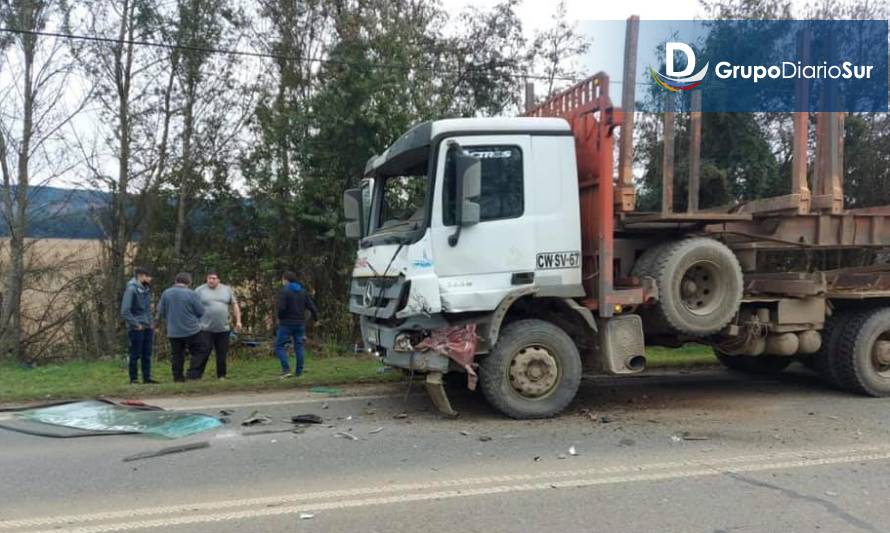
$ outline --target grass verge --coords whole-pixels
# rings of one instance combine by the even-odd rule
[[[380,373],[381,364],[377,359],[366,356],[335,356],[316,359],[308,354],[305,373],[299,378],[281,379],[279,366],[276,358],[234,357],[229,360],[226,380],[217,380],[212,355],[203,380],[180,383],[173,383],[168,361],[155,362],[153,366],[153,378],[163,383],[156,385],[130,385],[125,361],[81,361],[43,366],[29,369],[13,364],[0,364],[0,402],[92,398],[100,396],[123,397],[144,397],[189,394],[209,394],[226,392],[283,390],[316,385],[333,385],[349,383],[379,383],[401,379],[401,373]]]
[[[153,377],[163,382],[158,385],[129,385],[125,361],[80,361],[48,365],[29,369],[10,363],[0,364],[0,402],[91,398],[100,396],[123,397],[141,397],[222,393],[226,392],[283,390],[318,385],[332,385],[356,383],[377,383],[397,381],[403,379],[401,372],[380,373],[381,364],[378,360],[367,356],[337,356],[314,358],[309,354],[306,365],[306,372],[301,378],[280,379],[277,360],[273,357],[234,357],[229,360],[228,379],[222,381],[215,379],[215,367],[212,356],[203,380],[173,384],[168,361],[154,362]],[[692,344],[676,349],[652,347],[647,350],[649,368],[673,368],[716,365],[717,361],[710,348]]]

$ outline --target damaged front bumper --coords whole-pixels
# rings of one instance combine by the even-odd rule
[[[449,372],[452,368],[452,361],[446,355],[430,350],[419,350],[414,348],[414,342],[419,341],[425,332],[449,326],[446,320],[440,317],[419,317],[406,320],[398,326],[390,326],[373,322],[366,317],[362,317],[360,323],[365,348],[370,352],[377,353],[382,356],[383,363],[389,366],[420,372]]]
[[[366,348],[377,353],[383,353],[383,362],[387,365],[427,373],[426,387],[431,399],[441,413],[453,417],[458,415],[452,408],[445,392],[442,378],[444,373],[453,370],[465,371],[468,375],[468,389],[475,390],[477,378],[473,362],[477,345],[476,323],[453,325],[439,317],[424,317],[404,322],[397,327],[388,326],[362,318],[361,326]]]

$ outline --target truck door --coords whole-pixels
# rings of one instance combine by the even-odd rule
[[[435,272],[439,279],[443,308],[451,312],[495,309],[506,294],[523,285],[532,283],[535,269],[535,233],[533,229],[532,204],[527,183],[532,155],[530,137],[526,135],[497,135],[456,137],[443,140],[437,149],[434,197],[430,228]],[[480,223],[462,228],[457,246],[449,245],[449,238],[458,228],[455,219],[454,152],[451,141],[456,141],[462,149],[482,159],[480,207]]]

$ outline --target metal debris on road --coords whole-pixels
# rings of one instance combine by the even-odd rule
[[[200,449],[209,448],[211,444],[205,440],[200,442],[190,443],[181,445],[163,448],[159,450],[144,452],[122,458],[123,462],[128,462],[167,455]]]
[[[268,423],[270,420],[267,416],[253,414],[241,422],[241,426],[250,426]]]
[[[302,520],[307,520],[312,519],[316,516],[315,515],[310,513],[300,513],[298,517]]]
[[[406,413],[400,413],[393,416],[394,419],[404,419],[408,418],[408,414]]]
[[[469,436],[472,434],[468,431],[462,430],[460,432],[461,435],[465,436]]]
[[[370,431],[369,430],[369,434],[374,434],[379,433],[384,430],[384,427],[379,427]]]
[[[335,437],[342,438],[355,441],[359,440],[359,438],[347,432],[338,432],[334,434]]]
[[[240,434],[243,436],[248,436],[265,435],[272,434],[287,433],[294,432],[294,428],[285,428],[281,429],[269,429],[249,431],[245,431]]]
[[[221,409],[218,413],[222,416],[229,416],[233,414],[234,412],[234,410],[226,409]]]
[[[709,436],[702,434],[698,434],[685,431],[679,435],[682,440],[689,441],[704,441],[709,440]]]
[[[313,414],[302,414],[300,415],[296,415],[291,417],[291,422],[295,424],[323,424],[323,418],[317,415]]]

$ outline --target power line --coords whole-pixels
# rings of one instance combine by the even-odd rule
[[[248,50],[226,49],[221,48],[173,44],[139,40],[122,39],[76,34],[7,28],[0,28],[0,32],[7,33],[86,41],[107,44],[142,46],[174,50],[245,57],[272,59],[309,63],[327,64],[368,68],[403,70],[435,70],[431,68],[424,69],[405,64],[383,63],[367,64],[327,58],[309,57],[303,58],[271,53]],[[550,76],[511,72],[500,75],[517,79],[542,80],[551,80]],[[578,82],[579,78],[564,76],[554,76],[552,80]],[[489,67],[468,67],[467,72],[486,70],[493,70]],[[459,71],[445,69],[440,72],[455,73]]]

